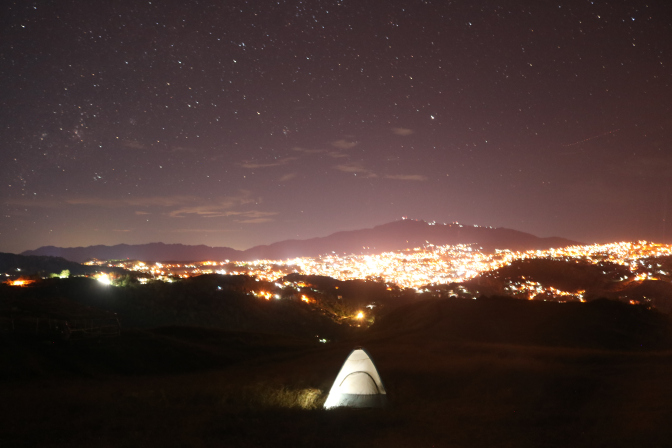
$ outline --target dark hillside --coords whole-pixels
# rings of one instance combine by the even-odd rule
[[[550,446],[555,447],[666,447],[672,434],[669,424],[672,364],[669,318],[655,311],[600,299],[586,304],[518,301],[504,298],[472,300],[437,299],[414,302],[391,310],[366,333],[359,333],[346,340],[321,345],[312,339],[257,332],[226,331],[212,328],[173,326],[150,329],[125,329],[117,339],[60,344],[20,340],[8,334],[0,336],[0,377],[0,445],[4,447],[41,446],[123,446],[330,447],[413,447],[417,446],[502,447]],[[345,357],[355,345],[364,345],[374,359],[388,393],[390,405],[387,409],[323,410],[322,405]],[[230,301],[230,294],[208,298],[210,290],[238,292],[249,286],[249,278],[234,278],[227,284],[214,275],[189,283],[167,284],[189,297],[203,296],[214,312],[219,310],[212,301]],[[97,289],[93,282],[59,282],[60,294],[94,298],[98,304],[146,298],[142,293],[120,295],[119,290],[131,291],[133,287]],[[145,285],[159,304],[172,296],[157,285]],[[31,301],[51,300],[45,292]],[[241,316],[257,316],[249,311],[243,311]],[[24,294],[30,288],[12,288]]]
[[[52,274],[58,275],[65,270],[69,271],[69,275],[89,275],[98,272],[114,272],[121,273],[126,272],[122,269],[93,266],[86,266],[79,263],[67,260],[61,257],[47,256],[33,256],[19,255],[8,253],[0,253],[0,273],[7,274],[11,276],[28,276],[33,275],[48,276]]]
[[[0,334],[0,357],[13,361],[0,364],[0,380],[22,380],[46,378],[83,378],[106,377],[112,375],[156,375],[179,374],[227,367],[236,363],[245,362],[258,358],[270,359],[297,351],[315,348],[317,341],[290,337],[276,334],[236,332],[196,327],[161,327],[149,330],[123,330],[120,337],[101,341],[79,341],[75,343],[48,343],[22,339],[9,334]]]
[[[668,274],[661,274],[661,269],[668,269],[670,262],[662,257],[640,261],[641,267],[635,273],[646,272],[652,279],[639,279],[626,267],[619,264],[604,262],[597,264],[576,260],[535,259],[517,260],[508,265],[493,271],[483,273],[476,277],[461,284],[476,295],[510,295],[512,291],[505,289],[506,284],[527,281],[537,282],[545,287],[552,287],[564,291],[575,293],[583,290],[585,299],[589,301],[599,298],[606,298],[634,304],[653,306],[665,314],[672,312],[672,285]],[[646,269],[647,264],[655,267],[652,269]],[[656,267],[659,262],[663,267]]]
[[[623,350],[672,349],[672,323],[669,317],[657,311],[610,300],[597,300],[587,303],[570,303],[540,302],[494,297],[496,298],[427,300],[399,307],[377,321],[371,329],[371,337],[396,337],[414,341],[422,345],[422,340],[435,339],[475,342],[593,348]]]
[[[503,295],[507,293],[503,288],[507,280],[519,281],[527,280],[536,282],[565,291],[574,292],[585,290],[587,296],[598,297],[613,289],[614,285],[619,279],[628,277],[632,275],[626,267],[612,263],[602,263],[598,265],[586,262],[572,260],[536,259],[516,260],[508,265],[493,271],[484,273],[473,279],[463,282],[466,286],[483,294],[490,295]]]
[[[98,245],[93,246],[64,248],[52,246],[46,246],[33,250],[24,251],[21,255],[45,255],[65,258],[80,263],[91,259],[108,260],[122,260],[165,261],[169,260],[180,261],[197,261],[230,259],[234,260],[243,259],[241,256],[242,252],[228,247],[221,247],[215,248],[203,245],[196,245],[192,246],[179,244],[150,243],[137,245],[120,244],[112,246]]]
[[[672,313],[672,285],[669,281],[663,280],[645,280],[645,281],[634,283],[625,288],[621,289],[618,293],[614,295],[623,300],[628,302],[632,301],[636,303],[653,306],[660,311],[667,314]]]
[[[152,282],[145,285],[133,284],[123,287],[109,286],[88,278],[55,279],[43,281],[29,287],[19,288],[2,285],[6,294],[0,301],[28,299],[32,302],[40,302],[44,308],[53,308],[55,303],[71,303],[106,311],[116,313],[123,327],[146,328],[174,325],[208,327],[234,331],[272,333],[310,337],[338,338],[350,330],[344,325],[339,325],[316,309],[296,299],[268,300],[251,295],[250,291],[270,286],[246,276],[205,275],[172,283]]]
[[[332,300],[337,299],[352,306],[358,307],[362,309],[368,305],[374,304],[381,305],[395,305],[407,300],[406,295],[410,294],[414,298],[416,293],[410,293],[402,290],[395,285],[388,285],[380,281],[359,279],[343,281],[324,276],[306,275],[294,274],[286,275],[282,280],[285,281],[300,282],[304,284],[309,288],[319,293],[325,298]]]

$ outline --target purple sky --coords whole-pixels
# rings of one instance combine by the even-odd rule
[[[585,242],[643,239],[672,243],[672,144],[672,5],[668,0],[640,1],[501,2],[487,1],[137,1],[24,1],[2,6],[0,50],[0,208],[0,252],[17,252],[45,245],[71,246],[162,241],[244,248],[290,238],[307,238],[384,223],[404,217],[512,228],[543,236],[561,236]]]

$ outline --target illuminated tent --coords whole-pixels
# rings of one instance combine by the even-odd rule
[[[386,392],[379,374],[368,353],[363,348],[359,347],[353,350],[344,363],[332,387],[324,405],[325,409],[336,407],[375,408],[385,406],[387,399]]]

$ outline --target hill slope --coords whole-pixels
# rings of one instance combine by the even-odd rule
[[[60,257],[44,255],[20,255],[8,253],[0,253],[0,273],[11,275],[32,275],[36,274],[44,276],[51,274],[58,274],[65,270],[69,271],[69,275],[86,275],[93,274],[100,271],[121,273],[125,271],[120,268],[99,267],[87,266]]]
[[[669,317],[657,311],[610,300],[601,299],[586,303],[570,303],[540,302],[503,298],[486,299],[450,299],[428,300],[401,306],[379,320],[370,330],[372,334],[382,338],[399,337],[407,342],[412,341],[422,344],[431,340],[442,340],[548,346],[577,347],[600,349],[629,350],[669,349],[672,345],[672,322]]]

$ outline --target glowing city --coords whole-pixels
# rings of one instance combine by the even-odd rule
[[[377,255],[359,255],[339,256],[334,254],[313,258],[306,257],[283,260],[257,260],[249,262],[225,261],[205,261],[182,264],[155,263],[151,264],[140,261],[90,262],[86,264],[125,268],[142,274],[141,280],[157,279],[166,281],[205,274],[248,275],[264,281],[277,281],[286,275],[293,273],[331,277],[340,280],[366,279],[379,281],[402,288],[414,288],[419,291],[425,286],[455,283],[471,279],[481,274],[506,266],[517,260],[542,259],[589,262],[593,264],[612,263],[626,267],[631,274],[619,280],[640,281],[670,275],[660,267],[646,262],[648,258],[672,255],[672,245],[641,241],[578,246],[521,252],[498,250],[493,253],[486,253],[470,245],[438,246],[432,244],[396,252],[387,252]],[[581,300],[583,291],[563,291],[530,281],[524,281],[508,284],[508,290],[516,294],[525,293],[531,298],[541,293]]]

